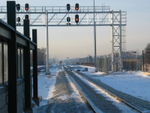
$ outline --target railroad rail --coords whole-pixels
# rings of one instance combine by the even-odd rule
[[[150,111],[150,102],[136,97],[134,96],[132,96],[123,92],[117,90],[105,84],[99,80],[96,80],[87,76],[86,76],[82,73],[77,73],[79,74],[86,78],[87,79],[91,82],[95,84],[99,87],[100,87],[104,89],[108,92],[109,92],[115,96],[121,99],[125,102],[129,104],[138,109],[140,109],[138,110],[143,112],[141,113],[147,113],[147,112],[149,113]]]
[[[125,98],[118,95],[111,90],[108,90],[106,87],[100,86],[101,85],[94,82],[96,81],[91,80],[81,73],[79,72],[78,74],[90,82],[94,84],[98,87],[102,88],[104,90],[110,95],[118,100],[129,108],[137,112],[142,113],[146,113],[150,112],[150,102],[145,101],[135,97],[128,95],[128,98]],[[95,106],[96,106],[96,105],[91,104],[90,100],[87,98],[87,94],[86,96],[85,91],[84,93],[80,87],[81,87],[81,86],[88,89],[90,93],[91,92],[93,91],[93,94],[94,92],[97,97],[97,95],[90,87],[86,86],[83,85],[85,85],[83,81],[76,76],[75,73],[67,69],[65,69],[67,73],[71,76],[72,80],[73,78],[75,82],[74,82],[76,86],[77,86],[83,96],[95,111],[97,113],[99,113],[99,110],[98,112]],[[112,107],[112,105],[110,105],[108,101],[104,100],[100,100],[102,101],[110,107]],[[112,111],[115,112],[120,112],[116,110],[118,109],[116,108],[114,109],[109,109],[111,110],[112,113]],[[137,100],[138,102],[134,102],[130,103],[129,99],[128,101],[129,97],[131,101],[133,101]],[[143,106],[137,103],[140,102],[142,102],[140,103],[144,105]],[[102,112],[105,108],[100,107],[102,110]],[[97,103],[101,105],[101,102],[100,101]],[[99,98],[103,99],[102,98],[98,96],[97,99]],[[110,112],[110,111],[104,111],[106,112]],[[134,105],[137,104],[139,105]],[[89,92],[86,92],[87,93]]]

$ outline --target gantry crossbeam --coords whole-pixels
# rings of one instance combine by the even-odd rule
[[[126,13],[125,11],[117,10],[118,11],[111,10],[109,6],[96,6],[95,8],[92,6],[81,6],[79,10],[77,11],[73,6],[68,12],[65,6],[31,6],[28,12],[24,10],[26,8],[22,7],[21,6],[21,10],[17,12],[17,16],[21,17],[23,19],[25,14],[28,14],[30,17],[30,26],[37,27],[43,27],[47,26],[54,27],[77,27],[81,26],[85,27],[90,26],[110,26],[112,29],[112,71],[121,71],[123,67],[122,66],[122,52],[123,48],[122,46],[124,34],[124,30],[123,30],[126,25],[127,22]],[[7,11],[5,6],[1,6],[0,9],[0,18],[6,21],[6,16],[5,16]],[[75,15],[78,14],[80,18],[79,23],[76,23],[75,20]],[[71,20],[69,24],[68,23],[66,19],[68,18],[66,17],[70,17]],[[23,21],[21,21],[20,24],[16,24],[21,27],[23,25]],[[93,13],[96,16],[94,17],[93,18]],[[95,24],[94,22],[95,20]]]
[[[94,22],[93,13],[95,13],[96,17],[95,15],[96,26],[118,26],[120,25],[119,18],[117,17],[114,19],[115,23],[112,22],[112,14],[120,15],[120,11],[116,11],[110,10],[109,6],[96,6],[95,11],[96,12],[92,11],[94,10],[92,6],[81,6],[79,10],[77,11],[73,8],[75,7],[71,7],[71,10],[69,11],[66,10],[66,7],[62,6],[31,6],[29,11],[27,13],[24,9],[24,7],[21,7],[21,10],[17,12],[18,16],[22,18],[23,19],[25,14],[29,14],[30,16],[30,26],[37,26],[41,27],[45,26],[45,16],[47,10],[48,14],[48,18],[49,22],[48,21],[48,26],[56,27],[61,26],[74,26],[72,27],[81,26],[85,26],[85,27],[94,25]],[[0,18],[6,21],[6,17],[5,15],[7,11],[5,6],[1,6],[0,9]],[[121,11],[122,15],[122,21],[121,25],[124,26],[126,26],[126,13],[125,11]],[[80,18],[80,21],[77,25],[74,20],[75,18],[75,14],[79,14]],[[66,19],[69,16],[71,19],[71,24],[68,25]],[[23,21],[21,21],[20,23],[21,27],[23,25]]]

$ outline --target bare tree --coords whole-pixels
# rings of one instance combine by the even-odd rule
[[[150,64],[150,42],[145,49],[145,62],[148,64]]]
[[[38,54],[37,52],[38,58],[38,65],[44,65],[45,63],[46,53],[46,49],[44,48],[38,48],[38,52],[37,50]]]

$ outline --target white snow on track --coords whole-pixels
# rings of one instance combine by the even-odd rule
[[[71,97],[74,98],[77,102],[84,103],[83,99],[82,99],[80,94],[78,90],[72,81],[67,74],[66,72],[67,81],[68,80],[70,85],[74,92],[72,93]]]
[[[50,68],[51,76],[49,76],[49,77],[45,75],[45,72],[40,73],[38,77],[38,89],[39,95],[41,98],[42,99],[40,103],[40,106],[48,104],[48,100],[53,97],[53,93],[55,90],[56,77],[58,73],[60,70],[61,69],[57,69],[59,68],[55,66]]]

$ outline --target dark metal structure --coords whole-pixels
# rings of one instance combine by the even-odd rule
[[[13,27],[14,31],[15,32],[10,32],[11,40],[8,41],[8,112],[10,113],[12,110],[13,109],[14,112],[17,112],[17,95],[16,97],[17,93],[17,62],[16,64],[17,60],[17,51],[16,34],[16,17],[15,2],[8,2],[7,5],[7,17],[8,15],[7,21],[10,26]],[[12,107],[12,105],[14,105],[13,108]]]
[[[7,4],[7,23],[3,22],[5,21],[0,20],[0,46],[3,45],[0,48],[1,54],[3,62],[0,65],[3,64],[0,67],[3,71],[2,76],[3,80],[2,84],[0,81],[0,85],[2,85],[5,87],[9,86],[8,87],[8,112],[11,113],[17,113],[17,108],[18,104],[17,97],[17,85],[18,79],[21,79],[23,83],[24,81],[25,87],[25,93],[24,91],[25,102],[24,111],[31,111],[31,105],[32,93],[31,88],[32,90],[31,80],[32,76],[31,74],[31,70],[30,55],[31,57],[30,51],[33,51],[33,99],[37,102],[38,98],[37,79],[37,32],[35,28],[33,31],[33,41],[31,41],[29,30],[29,20],[27,15],[25,19],[24,20],[24,35],[17,31],[16,30],[16,5],[15,1],[8,1]]]

